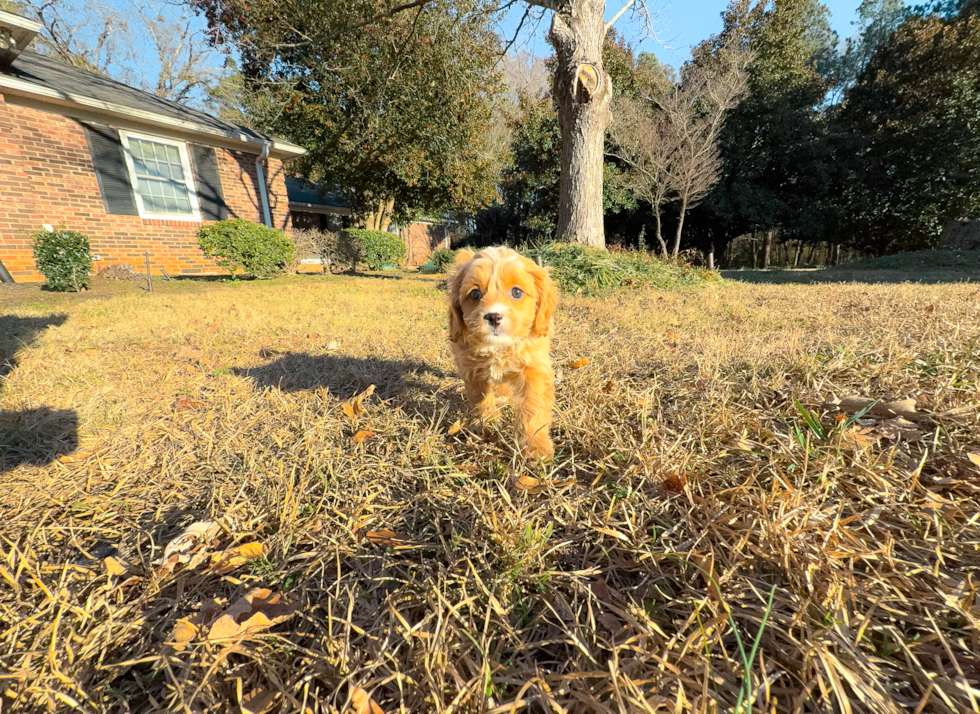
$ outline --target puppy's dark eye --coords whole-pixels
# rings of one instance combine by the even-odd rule
[[[477,301],[481,299],[482,295],[481,291],[479,289],[475,289],[470,292],[468,297],[473,301]]]
[[[514,299],[520,299],[524,296],[524,292],[521,288],[517,287],[512,287],[511,294]]]

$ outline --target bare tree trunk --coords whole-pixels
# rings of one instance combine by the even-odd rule
[[[755,237],[755,233],[753,231],[753,236],[751,240],[752,260],[752,268],[757,270],[758,266],[758,243]]]
[[[365,229],[371,230],[386,231],[390,224],[394,206],[394,199],[383,199],[372,205],[372,210],[361,217],[360,221]]]
[[[688,201],[687,194],[682,197],[677,229],[674,241],[672,255],[676,258],[679,254],[679,248],[681,241],[682,233]]]
[[[774,230],[769,230],[764,234],[763,245],[763,269],[767,269],[770,267],[771,249]]]
[[[711,243],[709,249],[707,256],[709,270],[714,270],[715,264],[714,266],[715,261],[714,260],[715,252],[714,243]]]
[[[668,256],[668,247],[662,235],[662,216],[659,207],[654,208],[654,214],[656,222],[656,237],[660,245],[662,253],[662,256],[665,260]]]
[[[817,248],[817,243],[812,243],[806,261],[806,265],[813,265],[814,256]]]
[[[799,259],[802,251],[802,243],[799,241],[797,241],[795,251],[793,262],[793,267],[794,269],[798,268],[799,263]]]
[[[605,248],[602,199],[605,131],[612,117],[609,107],[612,95],[612,81],[602,68],[602,48],[606,30],[603,17],[606,0],[559,0],[553,15],[551,30],[548,37],[556,52],[557,60],[553,91],[557,103],[562,142],[559,212],[557,230],[557,239]]]

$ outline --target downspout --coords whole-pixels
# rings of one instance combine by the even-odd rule
[[[16,283],[1,261],[0,262],[0,283]]]
[[[269,157],[270,144],[264,141],[262,151],[255,161],[260,198],[263,211],[265,226],[272,227],[267,189],[262,163]]]

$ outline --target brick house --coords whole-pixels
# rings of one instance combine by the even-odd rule
[[[197,275],[224,272],[201,254],[195,234],[203,223],[233,216],[283,229],[289,224],[289,208],[282,161],[304,154],[302,148],[158,97],[26,49],[41,25],[0,11],[0,197],[0,279],[5,271],[18,282],[43,280],[32,265],[31,234],[45,226],[72,228],[88,236],[97,269],[112,264],[143,265],[146,252],[154,274]]]

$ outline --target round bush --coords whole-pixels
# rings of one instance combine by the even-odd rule
[[[454,263],[459,250],[443,248],[435,251],[429,255],[429,260],[444,273]]]
[[[295,253],[295,245],[280,231],[266,226],[241,219],[229,219],[201,227],[198,232],[199,246],[207,257],[216,259],[218,265],[234,272],[240,269],[249,277],[266,278],[285,272],[290,265]]]
[[[349,265],[351,270],[356,270],[358,264],[363,263],[373,270],[386,265],[399,265],[404,259],[406,252],[405,244],[399,236],[388,232],[363,229],[347,229],[341,232],[338,249],[341,259]]]
[[[80,233],[66,229],[50,231],[44,230],[33,233],[33,253],[36,269],[46,277],[45,287],[53,291],[78,291],[88,287],[92,262],[88,239]]]

